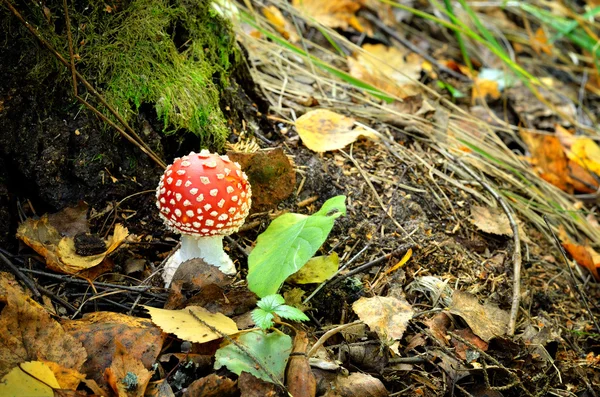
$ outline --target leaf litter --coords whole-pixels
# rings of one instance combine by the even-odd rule
[[[376,396],[405,391],[411,395],[439,395],[453,387],[476,396],[502,389],[508,395],[534,395],[545,389],[532,380],[542,367],[553,367],[559,375],[541,376],[557,395],[569,388],[582,392],[588,384],[599,384],[592,371],[597,365],[597,355],[589,350],[584,360],[565,347],[590,344],[598,337],[575,295],[542,221],[542,215],[552,215],[552,228],[561,225],[561,242],[574,260],[598,278],[595,249],[599,235],[593,209],[572,194],[593,194],[597,188],[597,148],[589,138],[572,135],[567,120],[575,107],[561,95],[547,95],[551,106],[539,104],[520,83],[502,88],[500,78],[478,73],[471,97],[457,105],[433,88],[469,90],[449,78],[434,86],[429,80],[444,76],[414,54],[393,45],[359,43],[330,28],[369,34],[376,27],[365,23],[357,13],[376,9],[372,2],[333,2],[325,8],[314,2],[293,2],[292,7],[277,1],[253,17],[267,19],[274,31],[290,42],[307,39],[288,21],[306,16],[303,23],[318,27],[320,44],[311,49],[322,58],[354,77],[396,97],[392,104],[379,103],[373,93],[355,88],[344,75],[331,73],[282,45],[273,57],[273,44],[255,45],[260,36],[237,33],[250,50],[251,72],[272,106],[272,114],[279,120],[277,141],[292,161],[274,181],[262,184],[265,190],[275,185],[284,191],[253,215],[252,226],[236,240],[242,270],[257,234],[282,212],[317,213],[319,204],[338,193],[348,195],[348,216],[339,219],[320,253],[337,255],[341,271],[307,279],[324,285],[323,290],[309,299],[314,284],[294,290],[283,284],[283,293],[315,318],[309,333],[309,347],[324,331],[359,318],[375,333],[334,332],[318,350],[328,356],[345,353],[347,361],[334,368],[350,368],[351,374],[301,367],[302,377],[314,373],[319,381],[313,395]],[[198,389],[237,394],[232,375],[203,374],[202,378],[184,375],[189,357],[212,359],[220,342],[228,346],[217,354],[217,364],[239,375],[239,389],[248,394],[263,381],[291,381],[284,371],[291,340],[273,332],[267,337],[254,331],[240,333],[227,318],[250,313],[238,300],[225,311],[226,302],[238,288],[249,294],[239,283],[184,279],[170,299],[173,307],[183,307],[195,299],[206,306],[218,300],[226,315],[191,308],[159,312],[167,299],[142,281],[140,290],[118,291],[123,279],[107,274],[99,283],[89,282],[95,299],[79,301],[83,311],[120,293],[130,313],[119,320],[105,313],[74,331],[72,320],[58,323],[30,298],[23,298],[35,322],[70,331],[88,352],[96,350],[101,340],[126,339],[108,343],[94,369],[82,367],[80,356],[75,364],[58,355],[50,358],[101,383],[98,390],[117,395],[142,395],[161,348],[181,350],[164,356],[164,366],[174,372],[156,371],[170,390]],[[113,224],[113,236],[94,260],[76,253],[74,235],[89,232],[87,228],[64,232],[49,217],[25,222],[20,236],[43,256],[50,270],[79,276],[82,269],[123,261],[121,255],[149,255],[155,266],[161,261],[132,244],[123,228]],[[490,209],[495,188],[520,217],[519,235],[529,251],[522,281],[532,293],[522,298],[519,336],[507,335],[511,288],[512,229],[504,212]],[[550,56],[552,45],[542,28],[529,35],[531,51],[539,56]],[[165,335],[147,320],[130,317],[142,299],[155,322],[168,334],[175,345],[164,346]],[[15,318],[14,286],[6,282],[5,305],[0,321]],[[486,190],[458,165],[457,158],[484,176],[492,188]],[[507,100],[515,114],[527,125],[521,128],[499,109],[501,100]],[[439,43],[416,34],[411,22],[412,40],[422,40],[424,48],[435,52]],[[491,122],[472,117],[470,111],[485,100],[483,110]],[[325,42],[341,44],[350,56],[322,49]],[[261,295],[278,290],[292,269],[285,269],[275,282],[275,290],[259,291]],[[141,354],[135,343],[155,346],[149,354]],[[498,22],[517,30],[500,10]],[[12,359],[12,371],[18,371],[15,365],[37,357]],[[497,64],[486,65],[485,53],[479,61],[490,70],[500,71]],[[272,158],[257,160],[259,169],[276,161]],[[197,339],[197,331],[212,333],[211,340]],[[298,86],[311,96],[309,102],[300,97]],[[551,94],[559,83],[548,80]],[[142,269],[144,277],[152,277],[152,269]],[[487,380],[486,388],[471,387]],[[589,294],[596,293],[592,284],[587,284]],[[198,317],[211,327],[198,326]],[[309,348],[303,339],[300,354]],[[124,243],[129,251],[115,249]],[[78,223],[87,221],[79,212]],[[301,354],[288,360],[304,360]],[[183,311],[192,317],[178,318]],[[373,347],[357,349],[362,343]],[[519,43],[524,52],[528,43]]]

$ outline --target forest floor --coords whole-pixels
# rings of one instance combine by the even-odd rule
[[[217,286],[188,275],[186,281],[165,289],[159,273],[179,238],[164,227],[155,206],[155,188],[164,169],[120,137],[87,126],[92,115],[73,104],[64,119],[39,120],[31,105],[52,106],[31,96],[36,90],[24,85],[9,58],[0,59],[0,68],[11,68],[14,78],[0,90],[0,124],[5,128],[26,124],[35,133],[0,137],[2,147],[27,148],[20,159],[4,154],[0,176],[1,264],[15,275],[0,276],[0,334],[21,336],[0,346],[3,376],[23,361],[47,360],[75,372],[69,383],[64,375],[53,390],[78,388],[82,395],[286,395],[284,388],[212,366],[221,341],[191,344],[175,332],[162,332],[149,319],[147,307],[177,310],[194,304],[233,318],[239,329],[254,327],[249,316],[258,299],[247,287],[248,256],[259,237],[280,214],[315,214],[330,197],[345,195],[346,215],[339,217],[317,255],[338,255],[341,271],[318,283],[284,284],[280,292],[287,304],[304,310],[311,321],[278,327],[296,336],[306,334],[308,346],[324,343],[307,362],[318,387],[312,396],[597,396],[600,392],[600,292],[598,276],[600,233],[597,217],[599,149],[592,147],[598,110],[598,74],[588,53],[562,36],[552,43],[553,25],[530,9],[477,7],[474,14],[489,28],[480,28],[464,8],[453,10],[470,23],[461,28],[474,69],[468,69],[452,30],[385,2],[336,1],[337,7],[309,8],[313,2],[275,2],[237,10],[235,28],[262,103],[244,103],[251,112],[245,130],[235,132],[225,151],[242,164],[253,186],[254,206],[244,226],[224,243],[238,270],[234,279]],[[143,135],[149,144],[163,140],[165,162],[195,149],[189,140],[180,145],[149,128]],[[511,61],[503,63],[485,33],[491,30],[512,53]],[[591,136],[586,162],[580,162],[577,139]],[[133,373],[144,387],[123,388],[127,374]],[[578,20],[561,8],[554,8],[555,20]],[[297,391],[298,386],[289,369],[282,384]],[[596,28],[592,15],[591,22],[579,21],[578,32]],[[7,189],[33,177],[36,181],[11,192]],[[20,120],[5,118],[7,108],[22,115]],[[415,1],[432,17],[441,12]],[[489,40],[487,45],[464,33],[473,32]],[[40,324],[53,331],[39,332]],[[126,365],[114,366],[119,357]]]

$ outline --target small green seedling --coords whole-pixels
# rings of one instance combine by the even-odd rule
[[[252,318],[256,325],[262,329],[266,330],[272,327],[274,323],[273,321],[276,315],[284,319],[295,321],[308,321],[309,319],[302,311],[291,306],[285,305],[285,300],[280,294],[273,294],[262,298],[257,304],[258,308],[253,310],[252,314]]]

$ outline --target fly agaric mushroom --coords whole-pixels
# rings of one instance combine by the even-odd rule
[[[194,153],[175,159],[173,163],[167,167],[157,187],[156,202],[161,217],[172,231],[181,234],[181,246],[168,260],[164,269],[163,278],[168,286],[180,264],[190,259],[200,258],[210,265],[216,266],[225,274],[232,275],[236,273],[236,269],[231,259],[223,250],[223,237],[237,231],[248,215],[251,204],[251,188],[246,175],[241,169],[239,164],[230,160],[227,156],[220,156],[203,149],[200,153]]]

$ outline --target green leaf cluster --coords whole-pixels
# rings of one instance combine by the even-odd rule
[[[302,311],[291,306],[285,305],[285,300],[281,295],[277,294],[269,295],[261,299],[257,304],[258,308],[252,311],[252,318],[256,325],[262,329],[265,330],[273,326],[273,321],[276,315],[282,318],[294,321],[308,321],[309,319]]]

